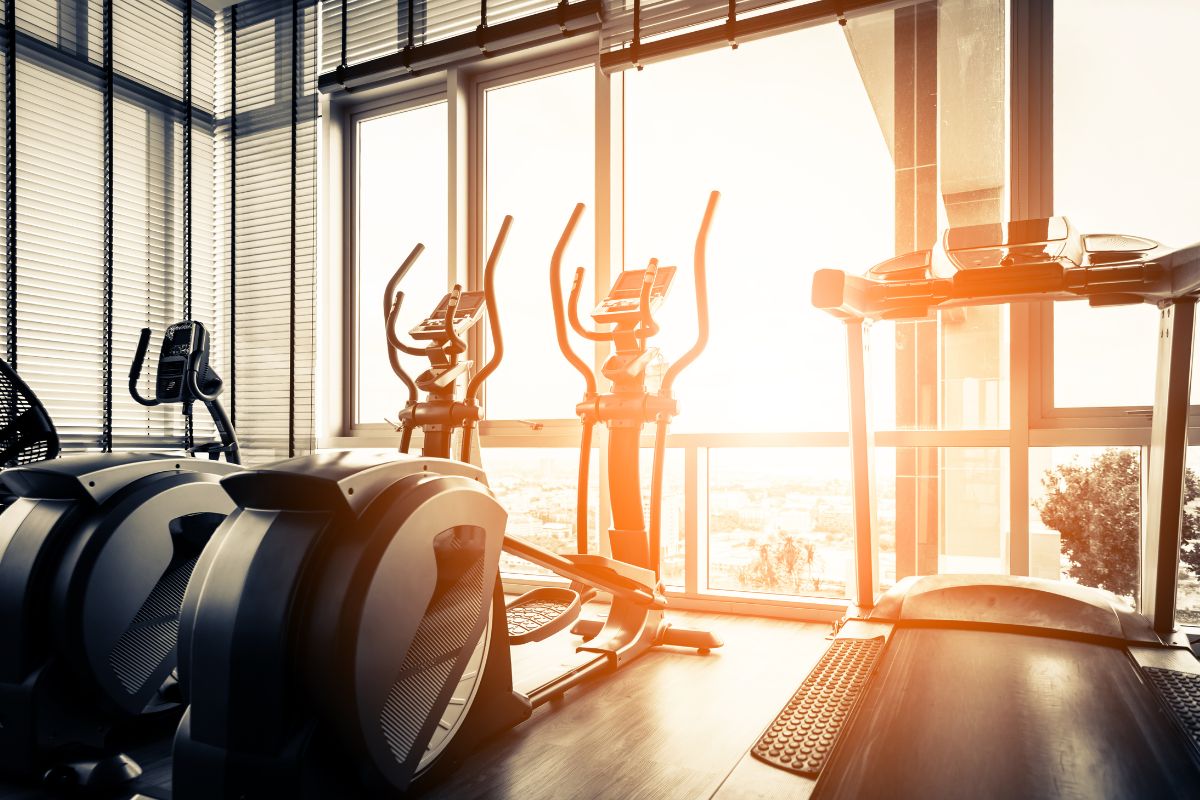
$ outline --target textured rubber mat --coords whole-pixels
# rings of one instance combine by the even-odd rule
[[[751,751],[755,757],[771,765],[802,775],[815,776],[827,761],[839,733],[848,721],[850,713],[874,667],[883,646],[883,636],[867,639],[836,639]]]
[[[1166,703],[1195,747],[1200,748],[1200,675],[1146,666],[1143,671]]]

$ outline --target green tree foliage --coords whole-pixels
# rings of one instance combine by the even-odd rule
[[[1035,504],[1043,523],[1060,534],[1062,549],[1069,562],[1068,574],[1082,584],[1102,588],[1123,596],[1137,596],[1140,517],[1140,466],[1136,451],[1109,448],[1089,464],[1070,463],[1047,471],[1042,481],[1046,496]],[[1200,514],[1194,503],[1200,496],[1200,482],[1191,470],[1187,470],[1182,557],[1183,565],[1194,573],[1200,572]]]
[[[819,554],[817,544],[787,532],[780,532],[766,541],[755,543],[756,553],[754,560],[737,571],[738,581],[747,589],[798,594],[806,590],[820,592],[824,579],[824,560]]]

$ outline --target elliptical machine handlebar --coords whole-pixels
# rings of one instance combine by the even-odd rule
[[[475,408],[477,394],[484,381],[497,369],[503,359],[504,347],[494,283],[494,274],[513,219],[511,215],[506,215],[491,249],[484,271],[484,286],[485,304],[489,320],[489,329],[493,350],[491,357],[468,382],[464,396],[464,404]],[[469,463],[471,459],[471,441],[475,420],[469,416],[464,425],[460,449],[460,460]]]
[[[489,254],[484,273],[484,281],[485,303],[489,319],[489,331],[493,348],[493,352],[490,359],[469,381],[465,393],[466,403],[473,403],[480,386],[499,366],[505,353],[494,284],[494,273],[513,219],[511,215],[505,215],[496,239]]]
[[[697,312],[697,337],[694,345],[668,368],[663,378],[659,393],[663,397],[669,397],[673,383],[681,371],[691,364],[706,347],[709,335],[709,321],[706,274],[706,247],[709,230],[720,196],[719,191],[712,191],[695,242],[694,265],[695,296]]]
[[[404,297],[404,291],[396,291],[392,305],[385,319],[385,330],[389,346],[388,351],[390,365],[397,376],[405,385],[408,395],[408,406],[416,403],[418,399],[418,391],[413,379],[403,368],[397,356],[397,350],[405,352],[411,355],[420,355],[424,352],[409,347],[399,340],[394,328]]]
[[[417,243],[389,280],[383,295],[383,311],[386,318],[389,314],[389,300],[394,297],[398,285],[403,279],[425,249],[423,243]]]
[[[557,341],[561,352],[568,361],[584,378],[586,387],[586,397],[590,399],[596,395],[596,380],[592,371],[585,362],[573,349],[568,339],[561,283],[561,265],[564,252],[585,209],[584,204],[579,203],[575,207],[554,251],[551,263],[551,293]],[[584,272],[581,266],[576,271],[571,294],[572,298],[571,309],[575,308]],[[577,329],[580,333],[589,339],[587,332]]]
[[[159,405],[161,401],[157,398],[147,399],[141,396],[137,386],[152,333],[151,328],[142,328],[134,358],[129,372],[129,391],[134,400],[141,405],[151,407]]]

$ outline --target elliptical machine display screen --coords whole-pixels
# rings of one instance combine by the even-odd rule
[[[482,318],[485,312],[485,297],[482,291],[461,292],[459,303],[454,313],[453,326],[456,336],[463,334]],[[420,340],[432,340],[445,337],[444,323],[451,295],[447,293],[429,316],[410,331],[412,338]]]
[[[163,341],[157,373],[156,388],[156,396],[160,402],[177,402],[182,399],[184,392],[183,380],[188,360],[194,348],[194,326],[190,323],[178,323],[168,328]]]
[[[639,313],[639,300],[646,269],[622,270],[605,298],[592,311],[592,318],[599,323],[619,322]],[[657,308],[664,300],[676,271],[675,266],[658,266],[650,295],[650,310]]]

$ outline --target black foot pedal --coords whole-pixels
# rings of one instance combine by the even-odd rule
[[[815,776],[827,761],[838,735],[849,719],[850,714],[868,679],[882,650],[883,636],[869,639],[836,639],[771,725],[752,749],[752,755],[769,764],[797,774]]]
[[[1200,675],[1153,667],[1147,667],[1142,670],[1148,678],[1187,736],[1194,748],[1200,751]]]
[[[543,640],[566,628],[578,617],[582,606],[579,594],[570,589],[554,587],[542,587],[525,593],[506,606],[509,641],[513,646]]]

